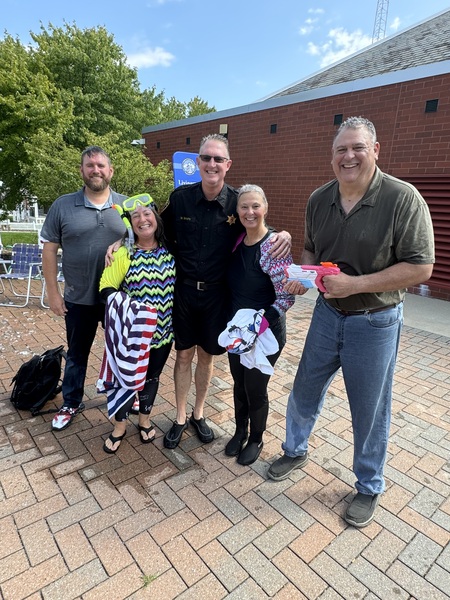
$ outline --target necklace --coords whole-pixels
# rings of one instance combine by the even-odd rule
[[[154,243],[153,245],[149,247],[145,247],[141,245],[138,243],[135,244],[137,248],[147,251],[150,251],[155,249],[158,247],[158,243]]]

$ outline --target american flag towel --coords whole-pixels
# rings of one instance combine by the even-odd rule
[[[143,389],[145,383],[152,337],[157,325],[157,313],[156,309],[132,299],[122,291],[109,295],[107,300],[105,318],[105,348],[97,386],[97,392],[107,394],[108,417],[112,418],[117,411],[138,391]]]

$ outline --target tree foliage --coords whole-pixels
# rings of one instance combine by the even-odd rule
[[[63,101],[61,94],[44,73],[34,71],[30,55],[17,39],[8,36],[0,43],[0,145],[2,150],[0,154],[0,179],[3,183],[3,194],[5,200],[11,198],[13,206],[22,199],[34,195],[27,184],[23,168],[29,165],[30,161],[25,150],[25,144],[31,141],[37,132],[49,130],[64,130],[71,122],[71,107]]]
[[[142,97],[145,108],[146,124],[149,126],[162,123],[179,120],[204,114],[214,111],[214,108],[209,107],[207,103],[197,96],[186,103],[179,101],[174,97],[167,99],[165,97],[164,92],[157,92],[155,86],[144,91]]]
[[[154,87],[141,92],[136,69],[129,66],[123,50],[103,26],[81,30],[74,24],[66,24],[62,27],[41,26],[40,32],[31,34],[33,42],[28,48],[7,32],[0,42],[0,178],[1,184],[0,207],[13,207],[23,200],[37,198],[40,206],[47,206],[59,195],[76,190],[81,184],[78,167],[82,150],[90,144],[101,145],[111,155],[115,169],[113,187],[122,193],[130,195],[146,191],[152,194],[159,205],[164,204],[173,185],[170,163],[164,161],[158,165],[152,165],[139,150],[129,145],[132,139],[140,138],[142,127],[212,112],[215,109],[197,96],[185,104],[173,97],[168,99]]]

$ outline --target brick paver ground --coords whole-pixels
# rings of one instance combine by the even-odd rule
[[[18,367],[33,354],[65,342],[63,322],[34,302],[24,309],[0,307],[0,596],[6,600],[35,599],[55,600],[188,599],[333,599],[434,600],[450,598],[450,339],[409,327],[404,328],[395,383],[392,428],[386,472],[388,485],[372,524],[361,530],[348,527],[341,517],[353,493],[351,424],[342,379],[339,375],[330,388],[325,407],[311,439],[311,459],[302,471],[295,471],[289,479],[278,483],[265,479],[269,463],[279,455],[284,433],[286,404],[311,315],[313,301],[300,297],[288,317],[288,341],[270,384],[271,409],[262,458],[250,467],[242,467],[222,452],[233,428],[231,379],[225,357],[217,360],[205,411],[217,433],[215,442],[202,446],[190,428],[175,452],[163,449],[162,438],[175,415],[171,356],[164,372],[153,418],[157,433],[155,444],[141,445],[133,416],[126,436],[116,456],[103,453],[102,445],[111,428],[105,413],[105,398],[96,394],[95,384],[103,349],[102,332],[96,338],[88,372],[86,409],[65,432],[51,432],[51,414],[30,418],[29,413],[15,411],[9,400],[11,379]]]

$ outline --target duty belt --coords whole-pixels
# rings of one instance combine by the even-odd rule
[[[207,291],[207,290],[221,287],[225,284],[221,281],[215,282],[211,282],[197,281],[189,279],[182,279],[182,283],[195,288],[199,291]]]

